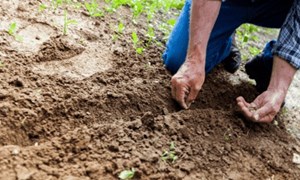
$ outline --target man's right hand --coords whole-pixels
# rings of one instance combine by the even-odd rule
[[[205,72],[204,65],[200,62],[187,59],[186,61],[181,67],[176,74],[172,77],[171,81],[172,87],[172,95],[175,100],[185,109],[188,109],[192,103],[193,103],[197,96],[200,90],[201,89],[205,79]]]

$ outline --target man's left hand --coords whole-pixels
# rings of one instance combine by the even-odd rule
[[[246,102],[244,98],[242,97],[238,97],[237,99],[237,103],[240,110],[246,118],[252,121],[256,122],[267,123],[271,123],[279,111],[286,95],[286,92],[277,90],[267,90],[260,95],[251,103]]]

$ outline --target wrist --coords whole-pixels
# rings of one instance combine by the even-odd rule
[[[199,44],[195,44],[197,45],[189,46],[189,47],[186,59],[186,61],[192,62],[196,64],[203,65],[204,68],[205,66],[206,52],[207,51],[203,49],[205,48],[202,48]]]
[[[268,90],[279,91],[283,92],[286,94],[296,72],[296,69],[290,64],[285,60],[275,55],[274,60],[272,74],[269,86],[268,85]]]

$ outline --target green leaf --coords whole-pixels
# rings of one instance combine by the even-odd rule
[[[169,19],[167,22],[169,25],[174,26],[176,22],[176,19]]]
[[[144,50],[144,48],[140,47],[136,49],[136,51],[138,54],[142,54]]]
[[[8,31],[9,34],[13,36],[16,32],[17,28],[17,26],[16,22],[12,22],[14,23],[10,24]]]
[[[41,4],[39,7],[39,12],[40,12],[44,11],[47,7],[45,4]]]
[[[132,167],[132,170],[125,170],[120,173],[118,177],[123,180],[133,179],[132,178],[134,177],[135,171]]]
[[[135,46],[136,46],[139,41],[139,39],[136,33],[134,31],[132,34],[132,40]]]
[[[120,22],[118,25],[118,32],[121,33],[122,33],[125,28],[123,23]]]

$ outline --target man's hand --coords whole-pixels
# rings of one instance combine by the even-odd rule
[[[200,90],[201,89],[205,79],[205,73],[204,66],[198,65],[197,61],[195,61],[187,60],[181,67],[177,73],[173,76],[171,80],[172,88],[172,95],[175,100],[185,109],[188,109],[193,101],[195,100]]]
[[[190,21],[190,26],[189,45],[187,53],[187,57],[185,62],[180,68],[178,72],[173,76],[171,81],[172,85],[172,96],[184,109],[188,109],[192,102],[196,99],[197,95],[203,84],[205,77],[205,66],[206,50],[209,38],[214,25],[220,10],[221,2],[220,0],[216,1],[198,0],[193,0],[192,3]]]
[[[278,113],[285,98],[289,87],[296,72],[296,68],[292,66],[285,60],[277,56],[274,57],[272,74],[269,86],[267,90],[260,95],[251,103],[246,102],[243,97],[237,97],[237,103],[239,108],[246,118],[255,122],[259,122],[268,123],[272,122],[276,115]]]
[[[250,120],[255,122],[259,122],[270,123],[274,119],[276,115],[279,111],[286,95],[286,92],[280,91],[267,90],[256,98],[251,104],[245,101],[246,100],[242,97],[238,97],[237,99],[237,103],[240,109],[246,118]]]

